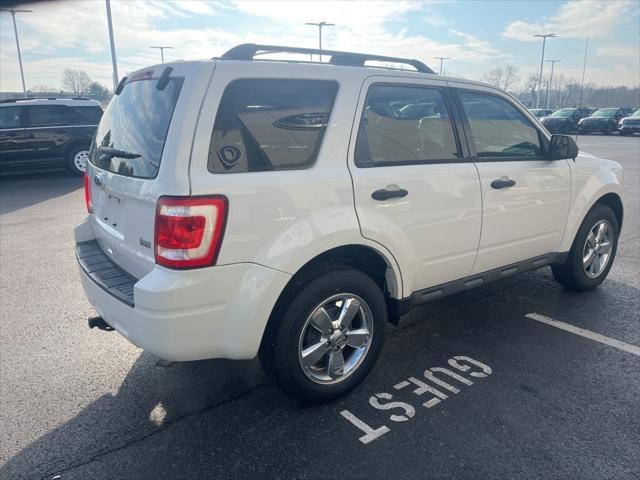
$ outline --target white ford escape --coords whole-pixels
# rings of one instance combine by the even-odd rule
[[[102,329],[115,329],[135,344],[169,362],[212,358],[251,359],[258,354],[266,371],[286,392],[305,401],[325,401],[343,394],[364,379],[380,354],[386,321],[394,322],[412,306],[538,267],[551,266],[556,279],[568,288],[587,290],[601,284],[612,266],[623,215],[622,168],[616,163],[580,153],[571,137],[550,134],[513,97],[488,85],[436,75],[419,61],[340,52],[323,52],[328,63],[273,61],[256,53],[286,52],[309,55],[313,50],[245,44],[217,59],[159,65],[138,71],[121,82],[99,125],[84,181],[88,216],[75,230],[76,251],[85,293],[100,315],[89,322]],[[386,66],[405,64],[403,70],[370,66],[374,62]]]

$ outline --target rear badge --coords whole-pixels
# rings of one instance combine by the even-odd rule
[[[237,164],[241,157],[241,153],[240,149],[234,146],[223,146],[219,148],[217,153],[219,158],[223,164],[225,168],[231,168]]]
[[[144,238],[140,237],[139,240],[140,245],[149,248],[151,248],[151,242],[143,239]]]

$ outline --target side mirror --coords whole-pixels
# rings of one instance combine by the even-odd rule
[[[552,135],[550,143],[548,158],[550,160],[575,159],[577,157],[579,150],[576,143],[572,137],[565,135]]]

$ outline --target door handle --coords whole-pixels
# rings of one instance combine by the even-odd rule
[[[491,187],[494,189],[498,189],[507,188],[515,186],[516,182],[508,177],[507,176],[503,176],[502,178],[496,179],[491,182]]]
[[[383,201],[387,200],[391,198],[400,198],[405,197],[408,193],[408,191],[400,188],[395,185],[390,185],[385,188],[374,191],[371,196],[375,200],[379,201]]]

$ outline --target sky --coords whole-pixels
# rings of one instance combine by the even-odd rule
[[[532,36],[538,33],[557,33],[557,38],[547,40],[546,59],[558,59],[554,72],[575,79],[581,78],[585,40],[589,36],[586,82],[604,85],[640,86],[640,0],[511,0],[337,1],[199,0],[111,0],[119,75],[160,62],[160,52],[149,47],[155,45],[167,45],[175,48],[165,51],[165,61],[209,58],[221,55],[232,46],[249,42],[317,48],[317,29],[304,23],[324,21],[337,24],[323,30],[323,48],[416,58],[439,70],[439,61],[433,57],[452,57],[445,61],[444,72],[449,75],[479,80],[491,67],[517,66],[523,79],[540,68],[541,40]],[[84,69],[92,78],[112,89],[112,69],[104,0],[61,0],[20,5],[34,11],[16,15],[27,87],[43,84],[60,89],[63,68]],[[11,16],[3,11],[0,15],[0,91],[21,91],[17,54]]]

